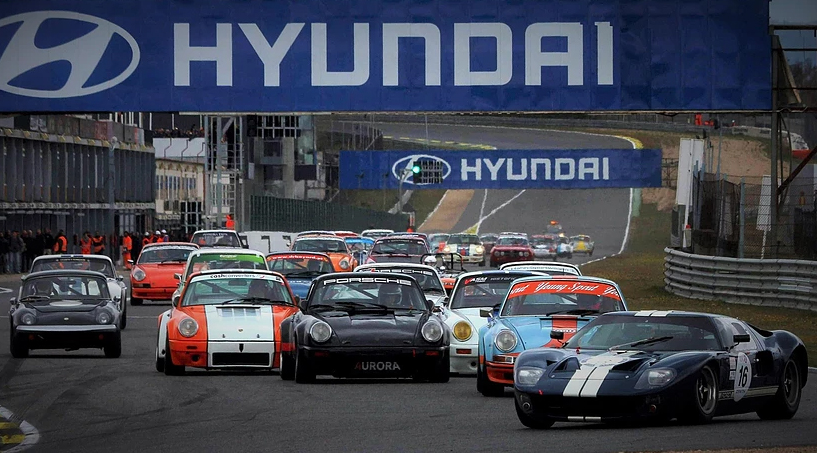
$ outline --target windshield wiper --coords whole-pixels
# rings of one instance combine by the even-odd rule
[[[174,262],[179,263],[188,261],[185,259],[166,259],[159,262],[160,264],[163,263]]]
[[[20,299],[20,302],[28,301],[41,300],[50,300],[51,298],[50,296],[44,295],[38,295],[34,294],[36,295],[31,295],[25,296]]]
[[[263,304],[268,303],[270,304],[278,302],[272,300],[260,297],[241,297],[239,298],[232,299],[222,302],[221,305],[238,304]]]
[[[342,301],[340,302],[336,302],[336,305],[344,306],[352,308],[374,308],[386,310],[390,310],[391,308],[385,305],[376,303],[364,303],[348,301]]]
[[[315,276],[324,274],[322,273],[324,272],[314,271],[296,271],[298,272],[293,272],[286,274],[286,277],[311,276]]]
[[[547,313],[546,316],[551,316],[557,314],[568,314],[581,315],[590,314],[599,312],[599,310],[593,309],[568,309],[566,310],[560,310],[552,312]]]
[[[433,288],[425,288],[424,287],[423,292],[440,292],[440,293],[444,292],[444,290],[440,288],[435,288],[431,287]]]
[[[675,338],[672,336],[662,336],[658,337],[653,337],[649,338],[626,343],[610,347],[607,351],[611,351],[626,347],[631,347],[642,346],[661,342],[669,340]]]
[[[342,311],[352,311],[354,307],[343,306],[339,306],[327,304],[312,304],[307,308],[311,311],[335,311],[333,310]]]

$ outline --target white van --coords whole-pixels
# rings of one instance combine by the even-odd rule
[[[246,241],[249,249],[258,251],[265,254],[290,250],[291,245],[296,236],[296,233],[276,231],[248,231],[246,232],[241,232],[240,236],[246,237]]]

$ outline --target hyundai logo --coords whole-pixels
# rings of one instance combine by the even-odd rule
[[[113,87],[125,81],[136,69],[140,60],[140,50],[134,38],[121,27],[106,20],[84,14],[67,11],[40,11],[19,14],[0,19],[0,28],[19,23],[19,28],[9,41],[4,52],[0,57],[0,90],[10,93],[28,97],[60,99],[84,96],[100,92]],[[35,43],[35,38],[46,20],[61,19],[83,22],[97,26],[84,35],[48,48],[40,48]],[[70,72],[62,87],[52,90],[31,88],[11,84],[15,79],[33,69],[58,61],[67,61],[70,65]],[[96,82],[101,75],[95,73],[102,63],[103,56],[116,35],[125,40],[130,47],[131,62],[120,74],[103,74],[102,81]],[[88,86],[93,74],[96,84]],[[47,37],[54,38],[53,29],[48,29],[52,34]]]
[[[411,174],[411,169],[415,163],[422,161],[440,163],[442,166],[442,179],[444,180],[451,174],[451,167],[449,163],[443,159],[437,156],[421,154],[422,155],[413,155],[404,157],[396,161],[392,167],[392,175],[399,180],[402,180],[404,184],[414,184],[414,182],[407,176]],[[416,185],[425,185],[421,183]]]

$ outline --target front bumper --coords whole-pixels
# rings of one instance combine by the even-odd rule
[[[451,345],[449,350],[450,362],[450,373],[465,375],[473,375],[477,374],[478,364],[477,344],[472,346],[460,345]]]
[[[521,261],[527,261],[533,257],[529,255],[528,256],[524,256],[517,254],[509,255],[505,254],[500,256],[492,255],[491,260],[498,265],[514,262]]]
[[[331,375],[337,377],[377,378],[384,377],[408,377],[413,376],[419,372],[435,370],[441,361],[445,359],[448,347],[422,347],[402,348],[374,347],[324,348],[312,346],[301,346],[300,350],[309,358],[309,365],[316,375]]]
[[[173,363],[180,366],[213,369],[272,369],[279,366],[279,361],[276,353],[279,349],[273,341],[194,341],[170,340],[170,353],[173,359]]]
[[[30,326],[17,326],[14,331],[15,339],[24,343],[28,349],[52,349],[101,348],[111,341],[117,340],[120,335],[119,328],[115,325],[32,325]]]
[[[131,298],[153,300],[170,300],[172,296],[178,287],[177,285],[170,287],[162,287],[158,286],[144,287],[133,286],[131,292]]]
[[[536,418],[575,422],[597,422],[656,417],[669,418],[675,415],[675,409],[684,403],[666,392],[629,396],[565,397],[560,395],[540,394],[539,392],[521,391],[517,389],[514,393],[519,406],[526,414]]]
[[[514,363],[504,363],[487,361],[486,364],[487,377],[491,382],[508,386],[512,386],[514,382]]]

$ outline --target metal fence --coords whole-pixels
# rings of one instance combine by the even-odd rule
[[[250,230],[261,231],[288,231],[323,230],[343,230],[360,231],[370,228],[388,228],[396,231],[405,230],[408,225],[409,216],[400,214],[391,214],[381,211],[375,211],[341,204],[261,196],[252,196],[250,202]]]
[[[707,173],[700,173],[693,177],[693,205],[686,223],[691,226],[692,252],[701,255],[742,258],[792,258],[812,260],[817,259],[817,200],[812,187],[793,183],[780,199],[778,235],[776,239],[771,237],[769,221],[769,208],[773,186],[767,178],[764,188],[763,178],[744,178],[734,181],[728,177]]]
[[[801,260],[767,259],[741,259],[695,255],[667,248],[664,267],[665,287],[667,291],[680,296],[694,299],[717,300],[733,303],[793,308],[817,311],[817,262]]]

